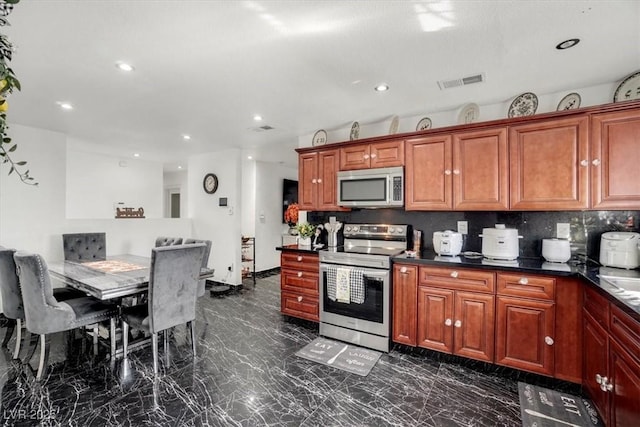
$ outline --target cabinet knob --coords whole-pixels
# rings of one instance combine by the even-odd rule
[[[454,169],[453,172],[454,175],[458,175],[460,174],[460,170],[456,169]]]
[[[456,320],[454,324],[454,325],[456,328],[460,328],[461,326],[461,322],[460,320]]]
[[[581,160],[580,165],[584,167],[588,166],[589,164],[588,160],[584,159],[586,160]]]
[[[520,277],[519,284],[523,285],[527,285],[528,283],[528,279],[526,277],[522,277],[521,279]]]
[[[312,183],[315,184],[317,183],[317,179],[313,178],[315,179],[312,179]]]
[[[364,154],[363,158],[366,160],[369,159],[370,156],[368,154]]]
[[[297,275],[298,277],[302,277],[303,273],[302,272],[298,272]]]
[[[452,320],[449,318],[447,318],[444,323],[445,323],[446,326],[451,326],[452,324]]]
[[[613,390],[613,384],[612,384],[608,382],[607,382],[605,386],[606,391],[610,391],[609,392]]]
[[[298,302],[302,302],[303,298],[302,296],[298,296],[297,299]]]
[[[603,382],[603,378],[600,374],[596,374],[595,376],[595,380],[597,384],[602,384]]]
[[[322,179],[320,178],[316,180],[318,181],[317,182],[318,184],[322,183]]]
[[[453,278],[457,278],[459,274],[457,271],[452,271],[450,274],[451,277]]]
[[[297,261],[300,262],[301,262],[303,258],[301,258],[303,257],[299,255],[298,257],[297,255]]]
[[[546,336],[544,340],[546,344],[550,346],[554,344],[554,342],[553,338],[552,338],[548,336]]]
[[[406,269],[408,268],[404,266],[400,268],[400,273],[405,274],[407,274],[408,269]]]
[[[601,163],[600,159],[594,159],[592,162],[593,165],[595,166],[599,166]]]
[[[372,159],[374,159],[378,156],[374,153],[372,153],[371,156]]]
[[[445,175],[451,175],[452,171],[451,173],[451,170],[447,169],[444,171]]]

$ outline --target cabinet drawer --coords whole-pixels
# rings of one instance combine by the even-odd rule
[[[591,288],[589,285],[584,286],[584,310],[589,313],[595,321],[599,323],[605,330],[609,330],[609,302],[605,297],[599,294],[596,290]]]
[[[610,315],[610,333],[628,352],[631,355],[638,361],[640,361],[640,323],[635,320],[613,304],[611,304]]]
[[[319,262],[318,255],[314,254],[310,254],[291,252],[283,252],[281,255],[281,268],[286,268],[298,270],[304,270],[311,271],[317,273],[319,272]]]
[[[319,292],[319,275],[316,273],[300,270],[281,269],[281,291],[289,291],[311,295],[317,297]]]
[[[420,273],[419,284],[427,286],[443,287],[456,290],[467,290],[479,292],[486,292],[493,293],[495,290],[495,275],[493,272],[465,269],[440,268],[436,267],[420,267]]]
[[[555,300],[555,287],[556,281],[554,278],[523,274],[508,274],[498,273],[497,278],[497,294],[501,295],[521,297],[552,300]]]
[[[303,295],[292,292],[281,291],[281,313],[317,322],[319,321],[319,307],[318,298],[311,297],[307,295]]]

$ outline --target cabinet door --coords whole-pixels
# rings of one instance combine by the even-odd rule
[[[404,140],[399,141],[389,141],[377,143],[372,143],[370,146],[370,168],[404,166]]]
[[[609,383],[613,386],[610,392],[610,426],[637,426],[640,422],[640,364],[633,359],[630,355],[619,346],[615,340],[611,340],[610,345],[610,378]]]
[[[340,170],[349,170],[366,169],[370,168],[370,148],[369,144],[363,144],[359,145],[355,145],[346,147],[340,149],[340,162],[339,166]]]
[[[488,362],[494,362],[494,334],[495,304],[493,295],[480,294],[464,292],[456,292],[455,301],[454,332],[454,354]]]
[[[536,373],[552,376],[554,371],[554,336],[555,318],[554,303],[548,302],[506,297],[498,297],[496,347],[496,363]]]
[[[508,167],[507,144],[507,128],[494,129],[453,134],[453,210],[508,210]]]
[[[323,211],[330,211],[339,210],[337,203],[337,173],[339,162],[339,154],[338,150],[328,150],[326,151],[320,151],[318,155],[318,179],[317,190],[318,192],[316,210]]]
[[[405,197],[405,210],[452,210],[452,140],[450,135],[442,135],[418,139],[410,140],[406,144],[405,175],[406,190]]]
[[[609,418],[609,393],[600,389],[600,384],[596,383],[596,378],[608,377],[608,366],[607,362],[608,348],[608,335],[605,329],[595,320],[591,316],[587,310],[583,311],[583,343],[584,347],[583,362],[583,386],[596,407],[602,419],[606,422]]]
[[[592,207],[598,209],[640,209],[640,181],[635,173],[640,162],[640,111],[634,110],[592,116],[591,157],[591,183]]]
[[[318,153],[316,152],[311,153],[301,154],[299,157],[299,188],[298,197],[299,209],[304,210],[314,210],[316,205],[317,191],[318,161]]]
[[[418,266],[395,265],[393,273],[393,308],[392,337],[393,341],[398,343],[416,346],[417,295],[417,278]]]
[[[419,286],[418,291],[418,332],[417,345],[426,348],[449,353],[453,353],[453,328],[454,306],[454,291]]]
[[[588,207],[588,164],[588,116],[580,116],[561,120],[556,119],[511,127],[509,133],[510,177],[510,205],[511,209],[530,210],[541,210],[584,209]]]

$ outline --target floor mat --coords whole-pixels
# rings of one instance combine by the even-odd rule
[[[318,337],[294,354],[300,357],[319,363],[362,376],[367,376],[382,354],[376,351],[320,337]]]
[[[568,394],[524,383],[519,381],[518,385],[523,427],[546,427],[569,426],[579,427],[596,426],[603,426],[592,403],[586,399]]]

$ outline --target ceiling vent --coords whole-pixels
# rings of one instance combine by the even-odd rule
[[[474,75],[465,77],[458,79],[443,81],[438,81],[438,84],[441,90],[448,89],[456,87],[469,85],[471,84],[484,82],[486,78],[485,77],[484,73]]]
[[[263,125],[263,126],[248,128],[251,130],[255,132],[260,132],[267,131],[275,129],[275,128],[269,125]]]

